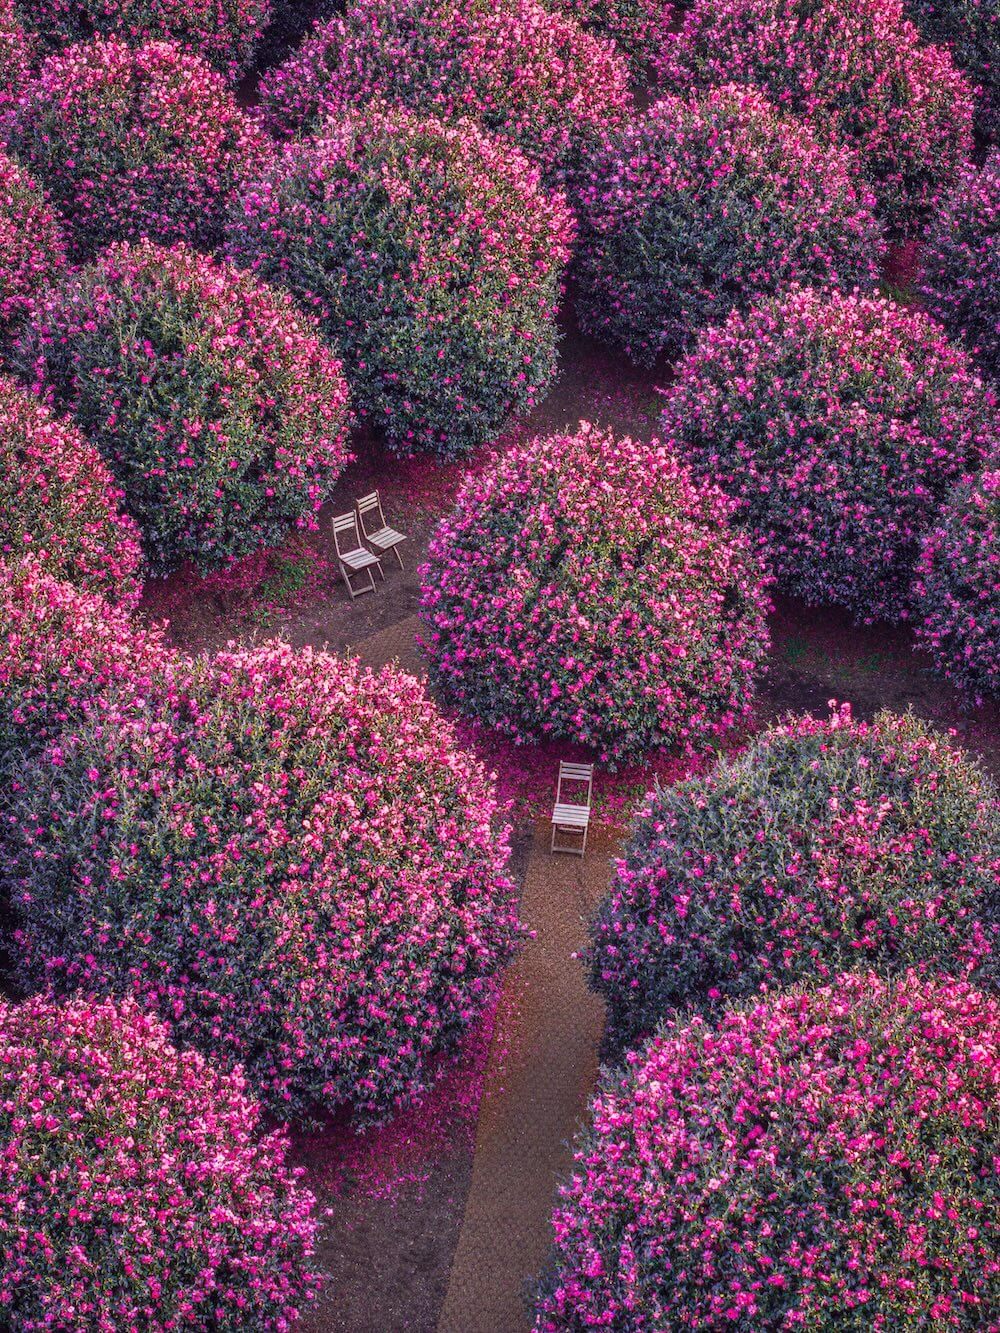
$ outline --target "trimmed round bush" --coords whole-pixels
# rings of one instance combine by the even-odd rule
[[[817,991],[797,990],[725,1012],[714,1027],[700,1018],[674,1020],[620,1072],[606,1074],[592,1106],[592,1124],[576,1144],[575,1169],[556,1206],[553,1269],[539,1295],[535,1333],[610,1327],[656,1333],[685,1329],[836,1329],[851,1333],[996,1327],[1000,1210],[996,1187],[996,1147],[1000,1133],[1000,1004],[963,983],[911,974],[891,984],[872,976],[847,976]]]
[[[488,130],[511,141],[550,178],[561,179],[577,168],[588,146],[608,128],[622,122],[631,105],[627,65],[613,45],[584,31],[573,19],[547,8],[540,0],[354,0],[344,15],[321,27],[284,64],[265,76],[260,89],[267,124],[278,136],[313,132],[375,101],[399,102],[418,112],[442,118],[474,117]]]
[[[123,491],[125,505],[140,527],[147,565],[159,575],[190,559],[204,570],[281,540],[292,526],[314,527],[316,514],[346,464],[347,389],[338,359],[321,340],[315,323],[297,310],[290,297],[180,244],[170,250],[145,242],[112,247],[50,294],[27,329],[16,354],[19,364],[96,445]]]
[[[582,743],[596,750],[603,764],[638,758],[656,747],[702,744],[748,714],[757,672],[768,644],[764,579],[744,540],[728,530],[729,503],[714,487],[695,487],[684,467],[660,443],[638,444],[582,422],[576,434],[537,439],[508,450],[486,473],[468,477],[452,514],[442,521],[430,543],[428,561],[421,571],[424,638],[434,680],[468,712],[522,741],[548,735]]]
[[[141,556],[137,532],[132,522],[118,512],[121,495],[96,450],[69,424],[56,420],[44,406],[7,377],[0,374],[0,555],[5,560],[15,560],[33,554],[53,576],[129,606],[137,603],[141,590],[139,575]]]
[[[995,140],[1000,136],[1000,9],[994,0],[906,0],[906,11],[926,40],[948,48],[956,65],[962,70],[977,93],[976,104],[976,127],[985,138]]]
[[[939,671],[979,705],[988,696],[1000,695],[1000,470],[992,469],[975,478],[967,478],[954,489],[925,540],[917,568],[914,590],[914,627],[919,643],[929,650]]]
[[[209,250],[221,241],[225,207],[250,167],[258,169],[268,141],[238,105],[224,78],[199,58],[170,43],[152,42],[135,51],[122,42],[97,40],[49,57],[12,112],[6,132],[11,149],[45,188],[65,218],[75,258],[85,258],[109,242],[143,237],[166,243],[180,239]]]
[[[19,21],[13,0],[0,0],[0,114],[14,102],[29,79],[31,72],[31,53],[29,41]]]
[[[116,719],[125,711],[142,706],[150,691],[162,687],[174,658],[164,641],[162,630],[134,622],[125,608],[54,578],[35,556],[15,561],[0,561],[0,764],[4,783],[29,754],[37,754],[63,730],[92,722],[97,726],[113,711]],[[0,841],[7,832],[0,823]]]
[[[21,926],[17,936],[26,984],[135,997],[169,1024],[175,1040],[245,1069],[250,1083],[276,1114],[301,1120],[346,1105],[360,1118],[380,1119],[428,1087],[438,1066],[493,993],[496,973],[510,958],[518,926],[506,871],[507,837],[492,826],[497,807],[491,780],[476,760],[456,749],[454,737],[416,680],[388,667],[376,676],[355,663],[275,643],[174,666],[170,686],[156,691],[144,707],[65,729],[52,747],[26,764],[9,813],[5,868]]]
[[[924,315],[882,299],[798,289],[706,331],[695,348],[681,363],[666,401],[661,427],[698,471],[723,487],[737,502],[737,517],[756,532],[781,588],[813,605],[833,603],[848,607],[860,623],[908,615],[910,581],[919,546],[950,486],[998,448],[1000,437],[997,398],[973,372],[967,354]]]
[[[574,225],[563,198],[543,191],[536,172],[514,149],[468,122],[450,125],[398,111],[331,127],[328,137],[289,146],[282,160],[253,184],[234,206],[229,246],[234,257],[268,279],[286,284],[304,306],[317,314],[327,337],[339,348],[358,408],[402,453],[425,447],[451,458],[496,435],[512,413],[532,407],[555,377],[558,334],[555,318]]]
[[[929,227],[921,253],[920,293],[927,307],[953,335],[963,337],[985,369],[995,377],[1000,379],[1000,149],[993,151],[979,172],[970,167]]]
[[[696,0],[678,34],[662,43],[659,75],[666,88],[679,93],[727,82],[757,86],[785,112],[802,117],[822,141],[850,146],[877,201],[880,217],[893,228],[910,229],[952,183],[971,152],[973,103],[970,87],[945,50],[922,44],[915,28],[905,17],[901,0]]]
[[[271,0],[15,0],[17,15],[36,48],[47,54],[95,37],[117,40],[136,46],[152,41],[173,41],[186,50],[199,55],[235,79],[250,67],[255,49],[269,23],[272,9]]]
[[[853,184],[848,153],[838,148],[821,148],[804,127],[778,115],[759,92],[731,86],[712,90],[699,102],[666,97],[595,154],[587,183],[581,187],[578,314],[584,330],[622,347],[633,361],[650,365],[658,355],[677,351],[705,324],[723,319],[733,307],[797,281],[873,288],[883,245],[867,192]]]
[[[34,300],[42,288],[56,277],[65,266],[66,258],[62,228],[48,202],[44,192],[20,165],[0,150],[0,343],[6,340],[14,326],[31,310]]]
[[[547,0],[549,7],[574,18],[586,30],[613,40],[621,51],[630,58],[635,73],[641,76],[650,62],[655,58],[674,18],[673,0]]]
[[[608,1000],[610,1046],[620,1051],[648,1034],[669,1010],[690,1004],[700,1007],[813,978],[825,979],[860,965],[887,976],[926,962],[959,975],[977,968],[996,976],[996,927],[1000,919],[1000,807],[997,789],[976,762],[915,717],[880,713],[873,723],[855,722],[846,704],[826,719],[793,718],[765,733],[743,755],[721,761],[708,774],[651,793],[592,928],[592,983]]]
[[[317,1225],[312,1215],[313,1199],[286,1164],[286,1140],[278,1133],[261,1134],[261,1114],[238,1073],[217,1073],[196,1053],[175,1050],[163,1025],[134,1005],[76,999],[64,1004],[40,997],[17,1006],[0,1002],[0,1272],[5,1327],[13,1333],[42,1329],[285,1329],[311,1297],[320,1280],[310,1267]]]

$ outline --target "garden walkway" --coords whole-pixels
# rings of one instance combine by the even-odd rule
[[[550,1219],[556,1183],[570,1165],[569,1141],[583,1118],[597,1071],[597,1049],[603,1026],[603,1004],[587,989],[584,967],[571,955],[585,944],[585,922],[606,890],[614,844],[604,829],[592,827],[586,859],[549,855],[550,824],[538,821],[522,899],[522,919],[534,932],[506,977],[481,1101],[470,1189],[437,1333],[517,1333],[530,1327],[525,1297],[526,1287],[544,1265],[551,1241]]]
[[[521,903],[521,919],[533,933],[505,977],[482,1093],[469,1191],[437,1333],[518,1333],[531,1327],[525,1292],[546,1261],[551,1241],[550,1217],[557,1183],[572,1163],[569,1143],[584,1116],[597,1074],[597,1051],[603,1028],[603,1004],[587,987],[585,969],[573,956],[586,942],[585,923],[608,887],[610,858],[618,849],[613,831],[592,825],[585,858],[549,854],[551,824],[541,819],[535,825]],[[411,673],[425,675],[425,666],[413,639],[419,622],[414,615],[363,639],[353,649],[365,663],[375,668],[394,660]]]

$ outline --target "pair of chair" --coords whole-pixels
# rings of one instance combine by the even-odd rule
[[[387,524],[382,508],[379,492],[375,491],[357,500],[352,511],[333,516],[332,523],[336,553],[342,576],[352,600],[369,591],[375,592],[374,571],[376,567],[383,581],[385,577],[381,559],[390,552],[394,554],[402,571],[403,564],[398,548],[407,537]],[[368,583],[358,587],[353,586],[352,579],[359,575],[367,575]]]
[[[552,829],[551,852],[564,852],[583,856],[585,853],[591,808],[594,766],[590,764],[579,764],[560,762],[556,796],[552,817]],[[577,790],[576,799],[572,800],[563,795],[563,784],[576,784]],[[572,843],[563,842],[557,846],[557,834],[574,837]]]

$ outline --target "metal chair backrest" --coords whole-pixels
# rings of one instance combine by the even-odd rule
[[[338,555],[344,554],[345,550],[356,551],[362,547],[358,526],[357,514],[352,510],[351,512],[333,516],[332,521],[336,550]],[[353,545],[349,547],[341,547],[341,534],[349,531],[353,533]]]
[[[367,534],[365,523],[365,516],[370,513],[377,512],[379,521],[379,527],[383,528],[387,526],[382,509],[379,491],[377,490],[356,500],[356,511],[361,521],[362,530]]]
[[[579,764],[560,761],[556,800],[556,804],[567,804],[580,805],[588,809],[591,807],[594,765],[590,764]],[[562,794],[563,783],[586,783],[586,790],[585,799],[565,800]]]

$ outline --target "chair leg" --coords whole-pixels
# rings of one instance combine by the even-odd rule
[[[351,583],[349,573],[346,568],[342,566],[341,568],[342,576],[352,601],[355,600],[356,595]]]
[[[399,565],[400,570],[404,570],[404,566],[401,557],[399,553],[398,545],[392,548],[395,556]]]

